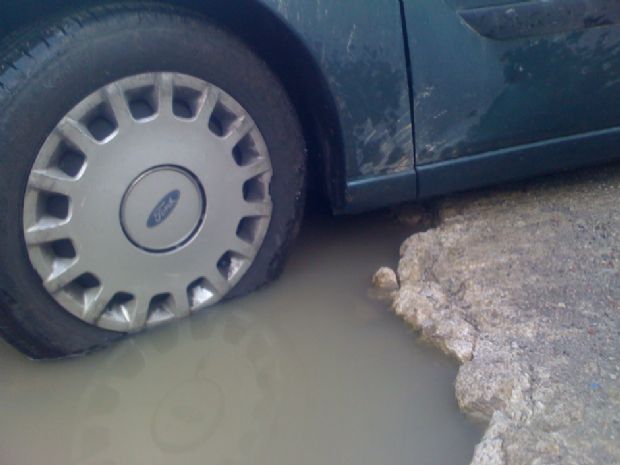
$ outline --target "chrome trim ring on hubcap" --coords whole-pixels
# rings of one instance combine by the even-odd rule
[[[266,143],[249,114],[231,96],[215,86],[197,78],[175,73],[150,73],[125,78],[100,89],[83,100],[64,117],[44,143],[33,164],[25,194],[23,216],[25,240],[32,265],[41,278],[47,291],[61,306],[83,321],[109,330],[132,331],[180,317],[221,300],[250,267],[264,239],[271,219],[272,205],[269,191],[272,169]]]

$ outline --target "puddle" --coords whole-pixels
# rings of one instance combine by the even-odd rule
[[[370,300],[365,293],[373,272],[381,265],[396,265],[398,248],[408,232],[383,213],[347,218],[332,218],[327,214],[311,213],[282,279],[252,296],[229,302],[187,320],[125,341],[109,349],[81,359],[49,363],[30,362],[5,345],[0,343],[0,462],[4,465],[38,464],[131,465],[181,464],[220,465],[468,465],[481,432],[458,412],[453,389],[457,366],[431,349],[416,344],[408,329],[380,303]]]

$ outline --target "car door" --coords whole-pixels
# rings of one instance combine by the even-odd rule
[[[511,147],[547,141],[551,144],[576,135],[593,135],[620,125],[620,2],[613,0],[403,0],[411,62],[414,100],[416,164],[423,167],[437,162],[488,153]]]

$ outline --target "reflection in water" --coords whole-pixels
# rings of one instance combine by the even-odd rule
[[[408,330],[379,303],[366,298],[366,287],[374,270],[382,264],[396,264],[398,245],[407,233],[384,213],[337,220],[320,214],[309,219],[282,279],[252,296],[228,302],[183,322],[130,339],[114,347],[82,359],[50,363],[29,362],[5,345],[0,346],[0,401],[3,409],[0,421],[0,462],[4,465],[38,464],[89,465],[193,464],[220,465],[289,465],[468,464],[480,432],[458,413],[453,393],[455,365],[428,349],[417,346]]]

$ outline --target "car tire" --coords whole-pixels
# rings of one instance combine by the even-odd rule
[[[303,211],[305,172],[305,145],[295,112],[281,84],[268,67],[249,47],[229,32],[192,12],[166,6],[135,4],[123,4],[82,11],[15,36],[5,43],[0,80],[0,237],[0,331],[6,340],[32,358],[58,358],[79,354],[103,347],[125,335],[128,331],[90,324],[69,311],[44,285],[44,278],[33,263],[32,252],[26,243],[24,232],[25,212],[32,171],[40,152],[61,120],[86,98],[109,84],[131,77],[151,73],[177,73],[204,81],[222,90],[234,99],[251,116],[268,149],[272,172],[268,191],[272,202],[271,216],[264,237],[248,268],[223,297],[228,298],[245,294],[273,279],[281,272],[287,254],[299,227]],[[106,255],[106,250],[99,250],[100,256]]]

